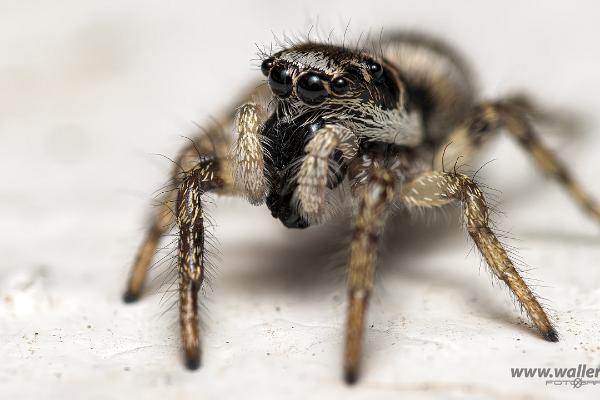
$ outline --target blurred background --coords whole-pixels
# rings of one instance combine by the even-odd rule
[[[200,125],[222,112],[250,82],[261,77],[256,58],[257,46],[268,46],[284,33],[301,36],[313,29],[356,38],[362,33],[409,29],[422,30],[445,38],[463,53],[476,72],[484,99],[524,90],[554,112],[568,112],[578,118],[577,131],[548,133],[544,138],[593,194],[600,197],[598,174],[600,81],[599,8],[594,1],[513,1],[491,2],[459,1],[248,1],[244,2],[158,1],[0,1],[0,255],[0,398],[71,398],[106,399],[132,397],[177,399],[238,397],[253,398],[374,398],[560,398],[595,395],[600,387],[547,387],[542,379],[510,378],[510,367],[575,367],[582,362],[595,367],[600,364],[600,244],[597,224],[579,211],[556,185],[542,178],[516,144],[503,136],[488,148],[475,168],[494,159],[479,175],[494,189],[503,214],[497,216],[497,224],[511,235],[530,280],[555,318],[562,342],[546,343],[529,327],[503,286],[494,283],[456,223],[450,235],[426,235],[426,242],[401,235],[383,263],[368,318],[362,379],[357,387],[347,389],[341,381],[341,342],[345,310],[344,285],[344,236],[328,226],[301,232],[287,230],[262,207],[253,207],[240,200],[217,199],[211,208],[220,255],[203,303],[203,367],[195,373],[186,372],[181,365],[177,316],[169,290],[173,281],[168,262],[156,266],[146,295],[135,305],[122,305],[120,298],[131,261],[140,242],[155,195],[164,184],[172,164],[156,153],[172,157]]]

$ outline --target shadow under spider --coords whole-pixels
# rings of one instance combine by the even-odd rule
[[[345,302],[344,284],[351,234],[350,223],[346,220],[301,231],[281,229],[284,238],[275,242],[258,242],[246,241],[240,246],[228,246],[223,252],[235,253],[236,272],[227,275],[228,284],[232,283],[237,289],[257,294],[273,291],[284,292],[291,298],[300,299],[315,295],[321,296],[325,293],[340,295]],[[491,284],[488,275],[477,279],[469,279],[460,274],[452,274],[433,265],[415,265],[402,261],[403,257],[414,260],[420,254],[436,249],[440,243],[446,246],[445,237],[461,235],[457,224],[449,224],[441,221],[425,226],[419,218],[411,218],[401,213],[390,218],[388,228],[383,238],[374,296],[380,298],[384,308],[388,297],[403,297],[402,293],[392,293],[379,289],[383,279],[393,277],[400,280],[413,281],[435,287],[454,288],[466,298],[476,298],[477,302],[469,302],[475,315],[513,327],[518,326],[520,331],[536,335],[534,331],[520,323],[519,314],[514,307],[507,307],[503,299],[508,294],[501,283],[497,283],[493,292],[486,291],[485,286]],[[464,257],[464,262],[456,268],[474,268],[473,262]],[[370,307],[377,308],[382,306],[374,302]],[[395,298],[395,304],[403,302]],[[458,216],[452,215],[458,221]]]

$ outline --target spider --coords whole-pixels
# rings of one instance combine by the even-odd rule
[[[349,47],[311,41],[290,44],[275,53],[262,55],[261,70],[267,82],[246,95],[243,104],[190,142],[178,156],[172,178],[173,190],[165,193],[137,255],[127,285],[124,300],[130,302],[139,299],[146,274],[161,237],[173,226],[177,229],[177,254],[180,324],[185,363],[190,370],[199,367],[201,355],[198,322],[198,295],[205,273],[205,219],[203,202],[207,193],[242,196],[255,205],[266,204],[272,215],[289,228],[306,228],[323,222],[335,215],[333,195],[341,192],[354,221],[347,280],[347,313],[342,372],[347,383],[353,383],[358,379],[366,309],[373,287],[379,244],[388,216],[397,208],[409,210],[443,207],[453,203],[461,205],[463,225],[493,274],[506,284],[545,340],[557,343],[559,336],[543,307],[521,276],[490,224],[490,211],[480,185],[470,176],[444,167],[444,158],[469,157],[500,130],[505,131],[521,145],[541,170],[558,181],[581,207],[600,220],[600,209],[572,177],[565,167],[540,141],[533,125],[540,116],[539,110],[523,97],[518,96],[488,101],[479,98],[467,66],[457,52],[440,40],[423,34],[403,32],[382,37],[376,52],[359,46]]]

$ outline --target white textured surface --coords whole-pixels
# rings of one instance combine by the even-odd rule
[[[493,6],[470,2],[338,2],[213,2],[208,9],[198,1],[167,2],[157,1],[82,2],[74,1],[42,2],[0,0],[0,224],[1,228],[0,297],[0,398],[170,399],[213,398],[466,398],[557,398],[598,396],[600,387],[546,387],[542,379],[511,379],[510,367],[578,366],[600,364],[600,244],[597,226],[580,213],[556,186],[542,179],[515,144],[503,137],[481,160],[498,159],[484,170],[488,185],[501,190],[499,224],[519,239],[520,255],[533,269],[527,274],[553,311],[561,337],[559,344],[547,343],[523,323],[504,288],[490,284],[491,279],[458,230],[445,239],[434,237],[429,241],[402,239],[381,268],[369,316],[362,381],[355,388],[345,388],[340,378],[341,339],[344,317],[343,267],[343,257],[332,257],[344,246],[329,228],[303,232],[287,231],[261,209],[233,200],[220,201],[213,213],[222,256],[204,312],[204,364],[192,374],[181,366],[175,310],[167,311],[173,300],[161,300],[160,273],[141,302],[128,307],[119,301],[128,267],[141,236],[151,194],[164,182],[170,163],[152,153],[172,155],[194,128],[192,121],[204,121],[234,99],[237,90],[259,74],[252,66],[256,43],[269,44],[272,32],[306,32],[310,20],[341,32],[349,19],[351,34],[397,27],[419,28],[445,36],[465,53],[479,74],[482,89],[488,97],[523,88],[552,107],[574,108],[587,120],[584,136],[549,136],[548,141],[594,193],[600,197],[598,119],[600,97],[598,8],[594,2],[551,3],[500,2]],[[323,247],[326,238],[335,245]]]

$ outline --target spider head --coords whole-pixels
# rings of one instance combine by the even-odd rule
[[[301,108],[309,107],[341,111],[345,108],[352,108],[356,103],[386,110],[401,106],[402,84],[394,70],[388,66],[387,62],[364,52],[326,44],[307,43],[285,49],[263,60],[261,66],[262,73],[267,77],[270,88],[276,99]]]
[[[274,217],[280,219],[287,227],[302,228],[309,226],[309,222],[303,219],[293,196],[296,189],[298,168],[305,155],[306,144],[324,124],[342,125],[350,129],[358,136],[376,135],[386,129],[388,121],[393,121],[393,114],[404,108],[404,91],[402,83],[397,74],[385,61],[361,51],[357,51],[325,44],[307,43],[285,49],[263,60],[261,67],[273,95],[270,114],[262,130],[265,149],[269,156],[265,161],[265,170],[270,186],[266,202]],[[346,166],[340,154],[335,154],[330,161],[331,170],[336,171],[328,179],[328,188],[333,189],[345,178]]]

